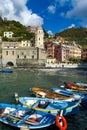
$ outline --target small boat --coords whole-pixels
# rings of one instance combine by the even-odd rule
[[[49,90],[44,89],[40,88],[33,88],[31,89],[33,93],[33,95],[34,93],[36,97],[40,97],[53,99],[64,100],[68,101],[72,101],[74,95],[73,94],[70,96],[68,96],[61,94],[56,93]]]
[[[87,96],[84,94],[80,93],[76,91],[73,91],[69,89],[57,88],[52,88],[52,92],[53,91],[57,93],[61,93],[65,95],[69,95],[67,96],[74,94],[74,96],[73,100],[76,100],[77,98],[77,100],[81,98],[81,104],[84,105],[85,105],[87,101],[85,100],[87,100]]]
[[[30,108],[34,108],[32,109],[38,110],[44,112],[48,112],[49,114],[49,112],[54,115],[58,114],[57,113],[59,114],[60,110],[64,110],[63,116],[64,114],[64,116],[66,115],[70,115],[77,114],[79,110],[79,108],[80,100],[76,100],[71,102],[69,101],[64,101],[52,99],[47,98],[35,97],[19,97],[19,103],[20,103],[24,106]]]
[[[64,82],[65,86],[65,88],[67,88],[77,91],[83,91],[87,90],[87,88],[80,86],[76,85],[73,83],[68,83]]]
[[[55,123],[55,116],[49,113],[43,112],[36,110],[31,109],[18,105],[10,104],[0,103],[0,122],[1,122],[12,127],[25,129],[35,129],[46,128]]]
[[[51,90],[54,92],[59,93],[65,95],[69,97],[69,96],[74,95],[73,98],[73,100],[78,100],[83,97],[79,94],[69,90],[65,90],[61,88],[52,88]]]
[[[87,83],[75,82],[74,83],[75,85],[87,88]]]
[[[2,68],[0,71],[0,72],[5,73],[13,73],[13,69],[9,68]]]
[[[1,72],[4,73],[13,73],[13,70],[7,69],[2,69]]]

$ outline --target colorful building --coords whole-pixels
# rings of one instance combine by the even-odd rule
[[[80,45],[75,43],[76,42],[67,42],[69,43],[60,44],[58,50],[58,60],[61,62],[68,62],[70,58],[72,58],[77,59],[75,58],[81,59],[81,46]]]
[[[82,49],[82,56],[81,56],[83,60],[86,59],[87,59],[87,47],[83,48]]]

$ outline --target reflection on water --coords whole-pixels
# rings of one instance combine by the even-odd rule
[[[67,82],[82,82],[87,83],[87,70],[67,69],[17,69],[19,70],[15,70],[14,73],[0,73],[0,102],[9,103],[15,103],[14,94],[16,91],[19,95],[20,96],[31,96],[31,93],[30,88],[35,87],[39,87],[47,89],[51,89],[53,87],[57,87],[61,85],[66,81]],[[87,112],[86,108],[82,107],[79,113],[75,116],[69,117],[67,118],[68,124],[68,129],[66,130],[85,130],[85,129],[87,126]],[[12,130],[12,128],[9,128],[5,126],[0,124],[0,130]],[[51,129],[52,128],[48,129],[51,130]],[[52,130],[54,129],[53,127]]]

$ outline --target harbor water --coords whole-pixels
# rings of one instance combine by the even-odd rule
[[[18,93],[19,96],[31,96],[31,88],[36,87],[40,87],[48,90],[54,87],[60,87],[58,86],[63,85],[64,82],[80,82],[87,83],[87,70],[77,69],[17,69],[12,73],[0,73],[0,102],[5,103],[10,103],[14,104],[15,102],[14,93]],[[87,130],[87,108],[82,106],[80,106],[80,112],[73,116],[66,117],[68,126],[67,130]],[[13,130],[13,128],[10,128],[6,126],[5,125],[0,123],[0,130]],[[48,128],[48,130],[55,129],[53,126],[52,128]]]

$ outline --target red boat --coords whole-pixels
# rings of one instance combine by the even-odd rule
[[[68,83],[64,82],[65,86],[65,87],[70,89],[82,91],[87,90],[87,88],[85,88],[81,86],[76,85],[73,83]]]

